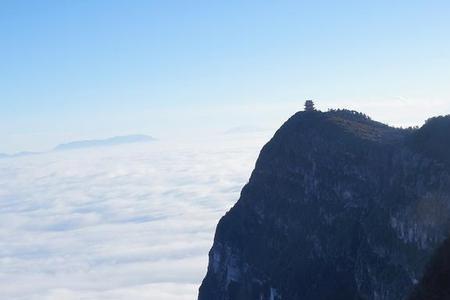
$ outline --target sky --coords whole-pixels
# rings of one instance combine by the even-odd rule
[[[35,151],[46,150],[57,144],[73,140],[99,138],[127,134],[147,134],[163,139],[215,134],[241,125],[275,129],[288,117],[302,108],[305,99],[314,99],[320,109],[344,107],[365,112],[376,119],[397,126],[420,125],[427,117],[450,112],[450,88],[447,81],[450,76],[450,3],[446,1],[243,1],[138,1],[37,1],[5,0],[0,2],[0,152]]]

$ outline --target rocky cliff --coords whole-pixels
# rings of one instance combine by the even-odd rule
[[[360,113],[343,110],[323,113],[316,111],[300,112],[291,117],[262,149],[248,184],[243,188],[239,201],[220,221],[217,227],[213,246],[209,254],[209,267],[199,291],[199,300],[260,299],[296,299],[309,300],[332,299],[405,299],[422,276],[424,268],[432,253],[447,236],[450,228],[450,154],[449,117],[433,119],[420,129],[396,129],[372,120]]]

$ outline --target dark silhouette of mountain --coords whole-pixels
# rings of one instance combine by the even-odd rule
[[[68,150],[84,148],[99,147],[112,146],[124,144],[150,142],[154,141],[156,140],[152,137],[144,135],[129,135],[125,136],[119,136],[105,139],[91,140],[76,141],[63,144],[57,146],[53,150]]]
[[[448,164],[450,163],[450,116],[439,116],[427,120],[424,126],[417,130],[412,137],[412,146],[419,152],[436,160],[444,162]]]
[[[424,276],[415,289],[409,300],[446,300],[450,299],[450,237],[441,245],[432,257],[425,270]]]
[[[324,112],[311,110],[297,113],[288,120],[262,149],[254,170],[237,203],[220,221],[217,227],[213,246],[209,254],[208,270],[199,291],[199,300],[269,300],[374,299],[393,300],[406,299],[423,275],[425,266],[435,250],[449,234],[450,222],[450,174],[448,145],[450,140],[448,127],[450,116],[431,119],[420,129],[399,129],[377,122],[358,112],[343,110]]]
[[[450,299],[450,238],[447,238],[436,251],[428,263],[423,276],[420,282],[416,287],[410,299],[411,300],[446,300]],[[415,148],[426,155],[430,156],[437,160],[450,164],[450,119],[447,115],[446,117],[437,117],[429,119],[422,128],[415,133],[412,140]],[[449,217],[445,215],[442,217]]]

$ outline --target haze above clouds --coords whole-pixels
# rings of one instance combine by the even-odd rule
[[[266,131],[251,134],[225,135],[212,140],[200,140],[182,143],[160,141],[150,144],[135,144],[104,148],[75,150],[4,159],[0,161],[0,289],[4,299],[109,299],[195,299],[200,282],[206,271],[208,253],[218,219],[237,201],[241,189],[248,179],[260,149],[271,133]]]
[[[263,128],[275,128],[288,117],[301,108],[306,98],[316,99],[319,109],[336,108],[349,108],[361,111],[380,121],[395,125],[419,125],[427,118],[436,114],[448,114],[450,109],[450,91],[448,81],[450,76],[449,1],[297,1],[61,1],[2,1],[0,12],[0,71],[0,153],[12,153],[24,151],[45,151],[56,144],[74,140],[87,140],[134,133],[146,133],[161,139],[202,134],[206,131],[222,132],[230,128],[247,124]]]

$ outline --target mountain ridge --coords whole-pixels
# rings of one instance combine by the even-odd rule
[[[436,217],[440,214],[450,216],[450,170],[442,161],[422,150],[424,141],[418,137],[424,130],[394,128],[373,120],[361,113],[345,110],[324,112],[314,111],[299,112],[289,118],[262,149],[248,183],[242,190],[239,200],[219,222],[209,257],[208,271],[199,290],[199,300],[258,299],[390,299],[405,299],[422,275],[426,261],[437,246],[448,234],[450,226],[448,218]],[[430,136],[425,143],[437,138]],[[444,117],[446,124],[450,118]]]

